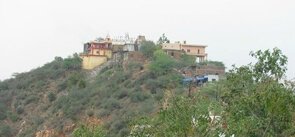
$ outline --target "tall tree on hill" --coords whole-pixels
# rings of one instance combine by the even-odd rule
[[[164,43],[170,43],[170,41],[166,36],[164,32],[157,42],[157,45],[162,45]]]

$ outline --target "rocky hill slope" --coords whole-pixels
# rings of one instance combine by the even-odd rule
[[[77,54],[65,59],[57,57],[51,62],[41,67],[26,73],[15,74],[14,78],[0,82],[0,136],[6,137],[11,136],[27,137],[68,136],[79,136],[79,132],[84,126],[89,127],[97,127],[103,131],[106,136],[127,136],[130,132],[130,124],[136,117],[140,116],[151,115],[160,110],[165,91],[174,92],[178,94],[184,94],[185,88],[180,84],[181,76],[176,70],[186,64],[171,58],[159,50],[149,56],[142,55],[144,61],[140,61],[136,58],[131,58],[126,61],[118,63],[108,63],[101,68],[94,72],[90,71],[81,70],[81,60]],[[154,52],[156,48],[147,52]],[[76,130],[78,132],[72,133]]]

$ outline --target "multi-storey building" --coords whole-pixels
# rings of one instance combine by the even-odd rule
[[[84,52],[80,55],[83,61],[82,66],[83,69],[92,69],[104,63],[109,59],[112,58],[112,43],[110,38],[105,38],[107,39],[100,39],[85,43],[84,46]]]
[[[168,54],[175,57],[179,57],[182,55],[180,54],[187,53],[185,54],[190,55],[196,57],[196,62],[203,62],[207,60],[207,52],[206,54],[205,50],[207,46],[205,45],[187,44],[184,40],[184,43],[177,42],[175,43],[163,43],[162,45],[162,49]]]

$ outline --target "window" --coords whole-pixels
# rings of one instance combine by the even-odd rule
[[[174,52],[173,53],[172,51],[171,56],[174,56]]]
[[[187,52],[190,52],[190,49],[187,49]]]
[[[200,54],[200,49],[198,49],[198,54]]]

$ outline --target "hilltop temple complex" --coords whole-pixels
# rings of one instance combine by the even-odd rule
[[[124,60],[130,56],[138,55],[140,47],[142,42],[146,41],[145,36],[139,36],[136,38],[130,38],[128,34],[126,34],[125,37],[110,38],[110,35],[105,38],[99,38],[92,41],[86,42],[84,45],[84,51],[80,55],[83,61],[82,64],[82,68],[86,70],[91,70],[105,63],[111,59],[115,59],[119,56],[123,56]],[[189,55],[194,57],[196,64],[207,64],[205,65],[197,65],[193,72],[196,75],[216,75],[216,76],[225,74],[225,66],[219,66],[205,63],[208,61],[208,55],[206,52],[207,45],[192,44],[188,44],[185,40],[183,43],[179,42],[171,43],[164,43],[160,45],[163,51],[169,55],[174,58],[180,58],[184,54]]]
[[[145,36],[140,36],[139,35],[137,39],[130,38],[128,34],[126,34],[125,38],[120,37],[112,39],[108,36],[105,38],[99,38],[95,40],[91,41],[88,42],[84,44],[84,50],[82,54],[80,54],[81,57],[83,61],[82,66],[83,69],[90,70],[101,65],[111,59],[115,53],[122,52],[129,53],[127,52],[137,51],[139,50],[141,42],[145,41]]]

